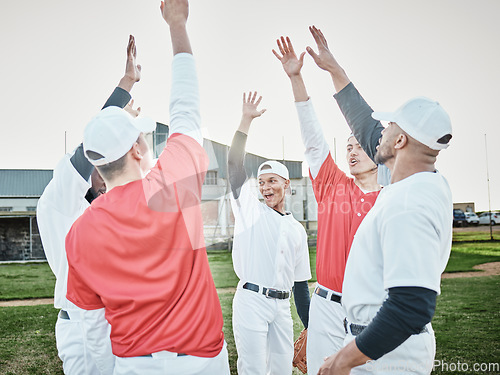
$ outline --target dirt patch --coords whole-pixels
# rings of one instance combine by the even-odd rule
[[[453,231],[458,233],[463,232],[485,232],[489,233],[490,231],[490,226],[488,225],[480,225],[478,226],[457,227],[453,227]],[[492,231],[494,235],[499,235],[500,233],[500,225],[496,225],[492,227]]]
[[[51,298],[44,298],[42,299],[34,299],[16,300],[4,301],[0,301],[0,307],[8,307],[27,306],[31,306],[49,304],[53,304],[55,299]]]
[[[442,278],[453,278],[474,277],[493,276],[500,275],[500,262],[492,262],[490,263],[486,263],[474,266],[473,268],[481,272],[466,272],[446,273],[442,274]]]

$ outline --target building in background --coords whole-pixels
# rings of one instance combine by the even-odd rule
[[[20,260],[45,259],[45,255],[42,248],[36,220],[36,209],[37,203],[45,187],[52,178],[53,170],[40,170],[2,169],[0,172],[0,261],[5,260]]]
[[[39,170],[1,169],[0,174],[0,261],[11,260],[30,260],[45,259],[36,221],[36,208],[38,200],[52,177],[52,170]],[[205,139],[204,147],[209,157],[209,168],[203,185],[201,209],[204,221],[204,232],[207,246],[213,245],[217,247],[230,247],[234,225],[234,219],[230,205],[230,190],[227,178],[227,157],[229,146]],[[289,170],[291,182],[290,196],[287,197],[286,209],[310,231],[316,231],[317,207],[309,178],[302,176],[302,161],[283,160]],[[150,138],[156,158],[163,150],[168,134],[168,126],[157,122],[157,128]],[[249,176],[255,176],[258,166],[268,159],[249,153],[245,160],[245,167]]]

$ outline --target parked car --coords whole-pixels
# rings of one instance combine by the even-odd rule
[[[485,212],[479,215],[479,224],[484,224],[489,225],[491,221],[492,226],[493,225],[500,224],[500,213],[498,212],[491,212],[491,218],[489,212]]]
[[[457,227],[460,226],[466,226],[467,224],[467,222],[464,211],[460,209],[453,209],[453,226]]]
[[[471,212],[465,212],[465,214],[466,220],[468,225],[472,225],[477,226],[479,223],[479,219],[477,215],[475,213]]]

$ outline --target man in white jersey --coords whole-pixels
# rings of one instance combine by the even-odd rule
[[[62,310],[58,314],[55,332],[58,354],[63,362],[63,369],[65,374],[95,374],[104,371],[102,366],[113,369],[108,363],[101,364],[92,357],[91,352],[85,342],[81,322],[81,316],[82,310],[66,299],[68,266],[64,241],[67,233],[74,222],[85,210],[93,199],[105,192],[106,187],[101,177],[84,155],[82,143],[72,153],[64,156],[55,169],[53,178],[44,191],[38,203],[37,210],[37,221],[44,250],[50,267],[56,277],[56,282],[54,294],[54,307]],[[136,50],[134,37],[130,36],[127,51],[127,58],[126,71],[118,86],[107,101],[103,108],[112,106],[125,107],[131,98],[129,93],[135,83],[140,80],[140,65],[136,65]],[[103,344],[108,346],[109,353],[112,359],[108,328],[107,323],[102,326],[107,333],[107,337]]]
[[[252,179],[248,179],[244,166],[245,146],[248,132],[253,119],[260,116],[265,110],[258,111],[257,107],[261,99],[256,99],[256,94],[249,93],[248,98],[243,95],[243,113],[241,123],[234,137],[228,156],[228,172],[231,185],[231,201],[235,219],[233,258],[234,269],[240,280],[233,301],[233,329],[238,356],[237,366],[239,375],[254,374],[290,375],[292,371],[293,345],[293,324],[290,311],[290,297],[292,287],[301,288],[305,286],[307,303],[297,303],[298,316],[304,317],[304,312],[300,308],[308,309],[308,299],[307,280],[311,278],[309,256],[305,229],[285,208],[285,192],[290,186],[289,173],[286,166],[276,161],[268,161],[261,164],[257,172],[259,190],[264,199],[264,203],[259,201],[256,189],[252,185]],[[302,320],[307,327],[307,321]]]
[[[347,317],[345,324],[346,334],[345,347],[336,354],[328,357],[318,374],[427,374],[431,373],[435,352],[435,338],[430,322],[434,314],[437,296],[440,292],[440,278],[449,258],[452,236],[452,201],[450,189],[446,180],[435,168],[435,161],[439,151],[448,147],[452,129],[449,117],[439,103],[423,97],[410,100],[393,113],[373,112],[372,118],[390,123],[384,131],[374,160],[389,167],[391,174],[391,183],[382,190],[374,206],[359,227],[347,262],[343,288],[342,302],[346,309]]]

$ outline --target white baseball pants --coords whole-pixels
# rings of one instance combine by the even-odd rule
[[[116,357],[114,371],[113,375],[181,375],[229,375],[230,373],[228,358],[227,346],[224,341],[224,345],[220,353],[215,357],[211,358],[191,356],[189,355],[183,356],[179,356],[175,353],[163,352],[153,353],[151,357]]]
[[[427,326],[427,332],[416,334],[411,336],[397,348],[381,357],[377,360],[368,362],[364,365],[356,367],[351,370],[351,375],[399,375],[403,374],[420,375],[429,375],[433,368],[436,349],[434,332],[430,322]],[[345,346],[356,337],[348,333],[345,339]]]
[[[233,302],[233,331],[238,354],[237,367],[239,375],[263,375],[267,374],[278,375],[290,375],[292,371],[293,349],[293,322],[291,316],[289,299],[280,300],[268,298],[256,292],[244,289],[237,289]]]
[[[313,292],[311,299],[309,314],[309,321],[307,337],[307,360],[308,374],[312,374],[316,375],[324,361],[324,358],[333,355],[342,348],[344,343],[345,333],[343,322],[346,315],[344,309],[341,304],[319,296]],[[322,289],[329,290],[328,288],[321,286]]]
[[[86,346],[83,331],[83,327],[81,321],[81,311],[71,309],[67,310],[70,320],[58,317],[55,328],[56,344],[59,356],[63,363],[63,370],[66,375],[75,375],[100,374],[96,364]]]

